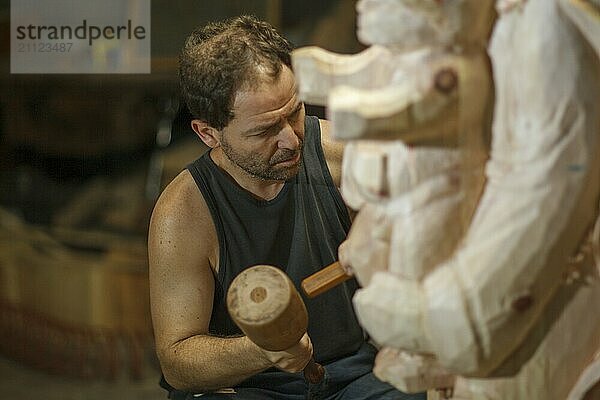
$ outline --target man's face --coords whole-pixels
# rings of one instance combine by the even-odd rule
[[[298,172],[301,164],[304,133],[304,107],[297,97],[295,80],[292,71],[285,65],[276,79],[271,79],[264,73],[255,87],[242,89],[236,94],[233,107],[234,119],[222,130],[221,145],[224,154],[232,162],[250,175],[263,180],[285,181],[295,176]]]

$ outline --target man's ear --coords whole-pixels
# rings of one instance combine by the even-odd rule
[[[191,120],[191,127],[198,136],[208,147],[213,148],[220,146],[220,135],[219,131],[214,128],[204,121],[197,119]]]

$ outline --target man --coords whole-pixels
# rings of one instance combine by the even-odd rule
[[[336,260],[338,247],[348,232],[350,219],[334,182],[338,182],[342,152],[340,145],[328,139],[326,122],[304,115],[304,107],[297,97],[295,80],[291,70],[290,44],[270,26],[251,17],[240,17],[225,22],[211,24],[192,33],[185,43],[180,60],[181,89],[194,118],[191,128],[211,150],[193,163],[169,184],[157,202],[150,225],[149,243],[151,305],[157,351],[164,376],[161,384],[170,391],[169,398],[188,399],[203,392],[202,399],[266,399],[343,398],[356,400],[365,398],[400,399],[406,396],[376,379],[371,372],[375,349],[366,342],[352,310],[351,299],[356,283],[347,283],[315,299],[305,299],[309,315],[308,332],[297,345],[279,353],[263,350],[242,335],[227,313],[225,299],[230,282],[245,268],[258,264],[274,265],[284,270],[298,287],[303,278]],[[300,373],[313,353],[316,360],[324,365],[327,375],[321,384],[307,384]]]

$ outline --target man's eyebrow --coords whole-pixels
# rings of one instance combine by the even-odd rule
[[[265,124],[258,125],[245,131],[244,134],[250,134],[262,131],[268,129],[273,126],[277,124],[279,121],[278,119],[277,121],[273,121]]]
[[[266,130],[274,126],[280,122],[279,118],[278,120],[274,121],[271,121],[267,123],[261,124],[251,128],[244,132],[245,135],[247,135],[265,130]],[[297,112],[301,109],[303,105],[303,101],[298,101],[298,102],[294,108],[288,115],[288,116],[293,114]]]

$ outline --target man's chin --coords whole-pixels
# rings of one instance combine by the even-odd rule
[[[295,166],[288,167],[284,169],[279,170],[278,172],[280,172],[275,175],[276,177],[275,181],[276,180],[282,181],[286,181],[293,178],[298,174],[299,170],[299,165],[295,165]]]
[[[276,168],[272,168],[270,172],[266,174],[259,176],[261,179],[273,181],[279,181],[283,182],[293,178],[297,175],[300,169],[300,162],[294,165]]]
[[[298,173],[302,164],[302,158],[299,156],[295,158],[274,164],[271,168],[271,172],[269,175],[273,176],[273,180],[286,181],[296,176]]]

